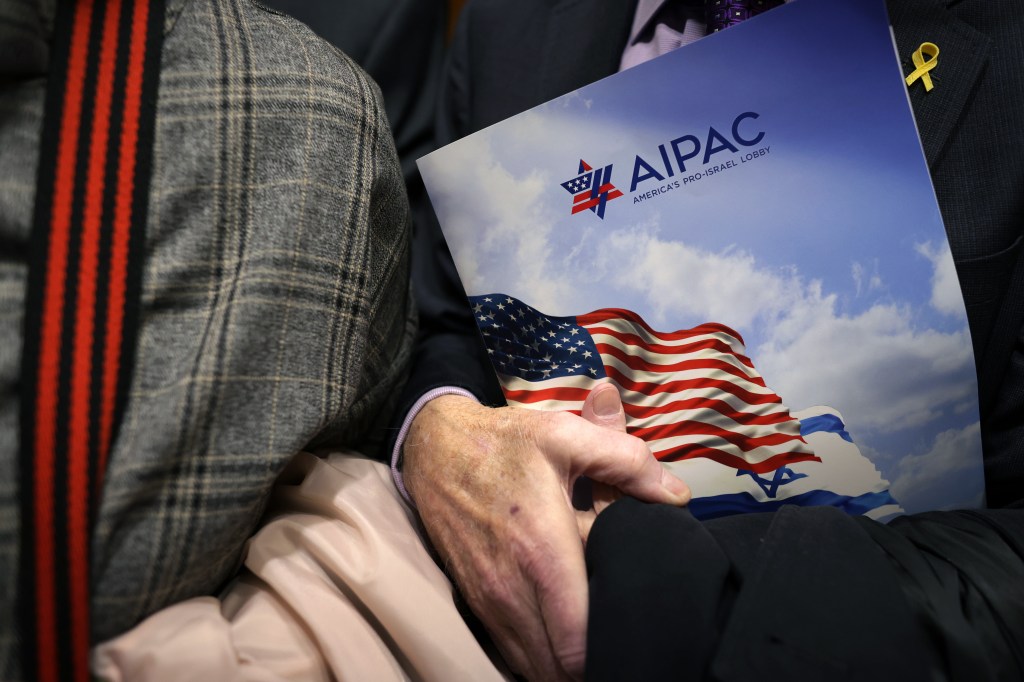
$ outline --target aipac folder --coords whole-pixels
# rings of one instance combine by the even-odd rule
[[[577,412],[595,381],[612,381],[623,398],[630,430],[691,485],[694,514],[706,518],[791,504],[830,505],[883,520],[901,512],[981,506],[983,489],[976,378],[965,309],[882,0],[796,0],[728,30],[580,89],[458,141],[420,160],[419,165],[509,405]]]

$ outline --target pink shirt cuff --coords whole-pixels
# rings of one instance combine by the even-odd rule
[[[414,419],[428,402],[443,395],[458,395],[477,400],[475,396],[467,390],[456,387],[444,386],[430,390],[419,398],[410,409],[402,425],[396,440],[391,459],[391,469],[393,480],[397,489],[408,504],[415,510],[416,506],[405,487],[402,474],[399,468],[403,446]]]

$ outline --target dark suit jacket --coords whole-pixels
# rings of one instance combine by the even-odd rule
[[[757,589],[743,592],[733,612],[755,615],[730,624],[719,639],[728,665],[715,668],[722,676],[742,679],[756,673],[785,673],[779,663],[759,672],[756,657],[782,658],[752,643],[846,641],[854,652],[861,641],[849,633],[876,629],[871,608],[823,623],[812,616],[823,603],[854,610],[858,604],[886,605],[903,589],[911,621],[931,623],[922,636],[936,652],[973,637],[949,671],[969,660],[968,670],[986,657],[984,638],[971,633],[979,625],[960,613],[945,620],[940,595],[961,590],[989,606],[982,619],[996,638],[1024,641],[1024,464],[1024,252],[1024,69],[1024,9],[1019,4],[976,0],[889,0],[889,10],[905,72],[913,70],[910,54],[926,40],[941,46],[940,66],[932,72],[936,89],[910,88],[911,99],[965,297],[978,370],[987,491],[990,507],[1013,508],[965,513],[933,513],[884,527],[811,510],[785,514],[752,542],[782,555],[824,548],[821,538],[845,538],[820,557],[829,577],[823,580],[814,563],[778,560],[759,573]],[[636,0],[473,0],[464,11],[451,50],[439,111],[439,142],[449,142],[615,72],[631,25]],[[435,222],[422,226],[417,247],[421,260],[430,248],[435,257],[414,276],[424,329],[406,405],[433,385],[462,384],[490,403],[502,401],[486,359],[467,363],[467,355],[480,352],[476,331]],[[599,563],[633,555],[624,575],[650,573],[654,563],[672,554],[639,539],[635,524],[616,531],[606,513],[593,530],[587,561]],[[603,592],[592,583],[592,605],[623,591],[618,583]],[[1024,648],[1006,644],[1001,651],[1012,649],[1019,670],[1024,671]],[[757,615],[786,612],[794,614],[787,624]],[[829,678],[844,677],[827,665],[814,669]],[[613,625],[606,641],[619,642],[624,630]],[[789,599],[795,584],[802,589],[798,606]],[[665,604],[665,594],[655,588],[656,604]],[[596,546],[616,547],[614,552],[589,551]],[[946,630],[935,622],[960,619]],[[809,669],[797,667],[790,671],[799,676]],[[685,550],[672,560],[687,561]]]

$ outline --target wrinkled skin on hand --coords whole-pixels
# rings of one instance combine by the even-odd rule
[[[582,679],[584,669],[588,597],[583,548],[595,515],[621,492],[646,501],[681,505],[689,501],[689,489],[655,460],[644,442],[625,433],[625,417],[615,386],[603,383],[592,391],[583,408],[583,416],[508,407],[490,409],[462,396],[443,396],[430,402],[415,419],[404,447],[404,479],[431,539],[466,600],[488,630],[512,669],[532,680]],[[582,475],[594,480],[595,509],[580,513],[570,502],[574,482]]]

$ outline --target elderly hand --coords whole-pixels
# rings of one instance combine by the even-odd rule
[[[645,501],[683,505],[691,497],[687,486],[658,463],[642,440],[625,434],[625,416],[615,387],[604,383],[593,390],[584,405],[583,416],[514,408],[488,408],[461,396],[443,396],[431,401],[417,416],[404,446],[404,479],[428,533],[468,603],[487,628],[510,666],[531,680],[581,679],[584,670],[588,597],[583,545],[596,511],[576,512],[571,503],[572,486],[581,475],[594,480],[597,512],[611,500],[616,489]]]

